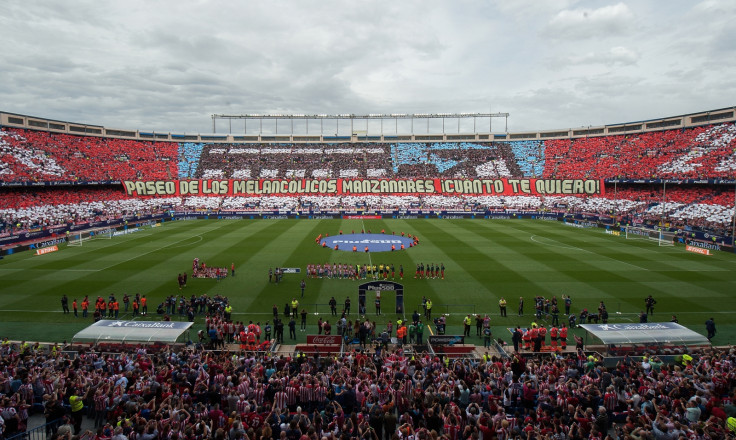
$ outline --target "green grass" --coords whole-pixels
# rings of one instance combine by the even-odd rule
[[[60,297],[66,293],[70,299],[89,297],[142,293],[148,297],[151,311],[169,294],[227,295],[234,306],[234,320],[269,321],[273,303],[282,311],[285,303],[298,294],[302,276],[286,274],[281,285],[269,284],[267,274],[269,267],[301,267],[317,262],[374,263],[404,264],[404,287],[407,315],[419,307],[423,294],[433,299],[436,313],[449,310],[448,333],[460,333],[462,316],[472,312],[491,315],[495,336],[508,337],[505,328],[530,323],[534,296],[571,295],[576,314],[584,307],[594,311],[602,299],[611,313],[611,322],[635,322],[649,293],[657,300],[655,320],[667,321],[676,313],[681,323],[703,334],[705,319],[714,317],[719,331],[713,343],[730,344],[736,335],[736,255],[718,252],[709,257],[687,252],[681,247],[658,247],[656,243],[606,235],[603,230],[570,228],[556,222],[525,220],[211,220],[168,222],[159,227],[107,240],[88,241],[81,247],[61,246],[60,251],[38,257],[32,252],[17,253],[0,261],[0,336],[16,340],[65,341],[93,321],[61,314]],[[420,246],[402,251],[370,254],[343,252],[318,247],[313,240],[320,234],[364,229],[414,233],[421,238]],[[349,294],[353,303],[353,320],[357,309],[357,286],[364,281],[307,279],[306,295],[300,302],[309,310],[309,332],[297,332],[300,341],[316,331],[314,311],[329,319],[328,300],[334,295],[340,304]],[[179,292],[176,274],[190,270],[194,256],[210,265],[225,266],[236,265],[236,276],[218,282],[211,279],[189,279],[187,288]],[[418,263],[445,263],[446,280],[413,280],[414,267]],[[509,318],[500,318],[497,304],[502,295],[508,300]],[[519,296],[525,297],[526,317],[515,316]],[[393,311],[393,298],[384,294],[383,312]],[[368,316],[374,317],[373,297],[368,297]],[[388,314],[375,320],[381,325],[394,314]],[[202,328],[202,318],[198,317],[194,328]]]

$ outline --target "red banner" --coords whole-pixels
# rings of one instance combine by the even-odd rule
[[[36,255],[41,255],[53,252],[58,251],[58,246],[56,245],[52,245],[54,246],[50,246],[42,248],[36,250]]]
[[[687,245],[686,246],[686,250],[690,252],[696,253],[704,255],[711,255],[710,250],[695,246]]]
[[[123,181],[124,190],[131,196],[282,196],[324,195],[329,196],[370,195],[434,195],[457,196],[503,195],[507,196],[522,195],[585,195],[604,194],[604,181],[596,179],[512,179],[508,178],[484,179],[340,179],[270,179],[266,180],[250,179],[241,180],[237,179],[221,180],[213,179],[191,180]]]
[[[307,344],[312,345],[341,345],[341,337],[338,335],[307,335]]]

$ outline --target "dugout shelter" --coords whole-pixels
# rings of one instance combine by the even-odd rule
[[[580,327],[586,330],[587,334],[594,336],[607,346],[609,354],[623,354],[648,350],[658,350],[680,348],[691,346],[707,346],[711,344],[706,337],[677,323],[671,322],[660,322],[658,323],[637,323],[581,324]]]
[[[72,339],[72,343],[145,343],[149,344],[158,343],[172,344],[189,340],[188,335],[192,322],[153,321],[105,320],[100,320],[80,331]]]

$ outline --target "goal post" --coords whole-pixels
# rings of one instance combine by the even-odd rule
[[[675,233],[667,231],[663,231],[660,229],[654,229],[632,226],[626,226],[625,237],[627,239],[655,241],[660,246],[674,246],[676,235]]]
[[[80,232],[72,234],[69,234],[67,238],[67,246],[73,247],[77,247],[82,246],[83,240],[83,233]]]
[[[69,234],[67,241],[67,246],[83,246],[84,241],[93,240],[104,240],[111,239],[113,236],[114,228],[100,228],[98,229],[91,229]]]
[[[676,234],[673,232],[659,230],[659,234],[658,241],[659,246],[674,246],[676,238]]]
[[[90,231],[90,240],[108,240],[112,238],[114,230],[113,228],[104,228],[100,229],[95,229]]]

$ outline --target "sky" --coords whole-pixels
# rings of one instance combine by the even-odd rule
[[[0,111],[122,129],[183,133],[213,133],[211,114],[392,114],[509,112],[508,131],[562,129],[637,121],[736,106],[736,0],[644,0],[630,1],[518,0],[419,0],[346,2],[333,0],[211,1],[3,0],[0,16]],[[492,131],[503,132],[504,122],[494,119]],[[225,122],[218,122],[217,133],[232,130]],[[468,133],[467,121],[462,126],[451,129]],[[440,132],[434,121],[426,130]],[[365,129],[375,133],[375,122]],[[383,122],[387,132],[393,122]]]

